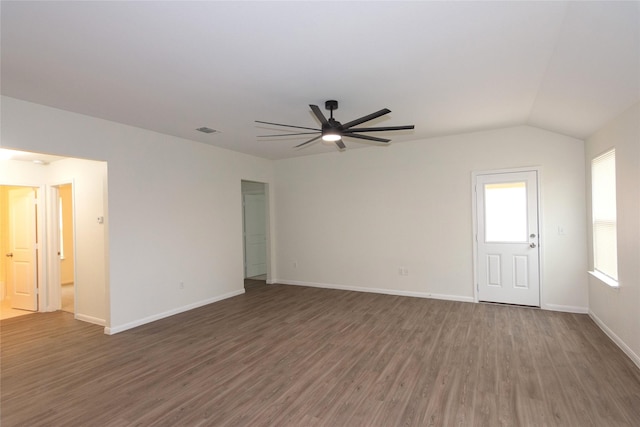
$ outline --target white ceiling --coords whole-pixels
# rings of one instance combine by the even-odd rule
[[[323,106],[326,99],[337,99],[340,105],[335,117],[343,123],[386,107],[393,112],[366,125],[415,125],[415,131],[381,133],[397,142],[514,125],[528,124],[582,139],[640,100],[640,2],[113,2],[1,2],[1,88],[4,95],[144,128],[271,159],[335,151],[319,142],[303,149],[292,149],[305,138],[257,139],[257,134],[281,133],[282,129],[267,130],[253,120],[317,127],[307,104]],[[204,125],[221,131],[208,136],[194,130]],[[372,146],[347,139],[348,149]]]

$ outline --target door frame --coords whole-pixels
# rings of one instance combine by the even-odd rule
[[[59,187],[65,185],[71,185],[71,204],[73,245],[74,249],[73,254],[74,300],[74,319],[77,312],[77,308],[76,251],[75,252],[76,242],[75,187],[75,179],[58,182],[47,186],[49,190],[48,218],[48,240],[50,243],[47,254],[50,277],[48,284],[48,304],[47,311],[54,311],[61,310],[61,303],[60,261],[58,252],[60,239],[59,226]]]
[[[249,276],[249,251],[247,245],[247,199],[254,197],[260,197],[262,200],[262,207],[265,212],[265,214],[259,218],[264,222],[264,230],[265,242],[264,240],[265,250],[264,248],[265,261],[264,274],[266,274],[266,244],[267,246],[266,237],[266,231],[267,225],[266,218],[266,194],[261,194],[243,193],[243,229],[244,261],[244,272],[245,278],[256,276],[255,274]]]
[[[36,237],[37,241],[36,256],[36,269],[37,273],[36,294],[37,308],[36,312],[43,312],[47,311],[48,305],[47,293],[48,275],[48,270],[46,266],[48,250],[47,241],[47,235],[46,212],[47,208],[46,185],[42,185],[21,181],[9,182],[1,181],[0,186],[19,187],[27,187],[36,189]]]
[[[476,191],[477,177],[481,175],[487,175],[526,172],[536,171],[537,191],[538,235],[538,246],[539,256],[538,262],[539,286],[540,308],[544,308],[545,303],[544,294],[543,268],[544,250],[544,220],[542,214],[541,181],[542,171],[542,167],[538,166],[533,166],[529,167],[483,170],[472,171],[471,176],[471,195],[472,215],[473,269],[473,284],[474,302],[479,303],[479,297],[478,258],[478,243],[477,198]]]

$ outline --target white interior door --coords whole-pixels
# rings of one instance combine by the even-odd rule
[[[477,250],[477,266],[478,300],[533,306],[540,306],[539,253],[539,243],[537,171],[525,171],[482,175],[476,177]]]
[[[244,216],[245,264],[245,277],[251,277],[266,274],[266,222],[265,195],[259,194],[246,194],[243,196]]]
[[[10,251],[7,255],[9,259],[9,285],[12,290],[11,299],[11,304],[13,308],[33,311],[37,311],[37,257],[36,216],[36,193],[34,188],[21,188],[19,189],[12,189],[8,191],[9,203],[9,247]]]

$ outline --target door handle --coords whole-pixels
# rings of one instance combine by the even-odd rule
[[[531,248],[535,248],[536,246],[536,244],[534,243],[532,243],[528,246]]]
[[[6,257],[13,257],[13,253],[8,253],[7,252]]]

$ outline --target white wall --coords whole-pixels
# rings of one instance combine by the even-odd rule
[[[75,159],[66,159],[54,162],[47,167],[49,174],[48,185],[56,185],[73,182],[74,232],[76,311],[76,317],[105,325],[108,311],[107,279],[108,275],[107,266],[107,241],[106,224],[98,224],[97,217],[106,215],[106,197],[107,165],[103,162]]]
[[[584,142],[531,127],[522,127],[437,138],[414,142],[276,161],[277,263],[277,282],[292,283],[473,301],[473,261],[471,171],[541,166],[542,252],[542,305],[547,309],[587,312]],[[409,276],[400,276],[397,269],[402,266],[408,268]],[[558,235],[558,226],[564,227],[566,235]]]
[[[595,277],[589,276],[589,301],[590,315],[623,349],[640,368],[640,176],[640,104],[637,104],[586,140],[586,162],[588,174],[588,218],[591,223],[590,164],[592,159],[603,152],[615,147],[616,151],[617,222],[619,288],[611,288]],[[593,270],[592,239],[592,231],[589,227],[589,268]]]
[[[541,166],[543,279],[543,307],[585,312],[587,306],[584,142],[527,126],[412,142],[273,162],[182,139],[9,98],[2,97],[2,145],[11,148],[108,161],[108,212],[104,214],[108,228],[107,293],[111,302],[107,314],[107,332],[115,332],[186,309],[243,292],[241,179],[269,183],[270,210],[272,245],[272,280],[278,281],[467,300],[473,299],[471,184],[471,171],[534,166]],[[408,267],[409,276],[398,276],[398,266]],[[557,235],[557,226],[565,227],[566,236]]]
[[[272,162],[203,144],[2,96],[2,146],[8,148],[108,161],[108,212],[104,215],[108,228],[108,293],[110,301],[106,332],[112,333],[203,304],[244,292],[243,281],[241,179],[270,183],[272,179]]]

